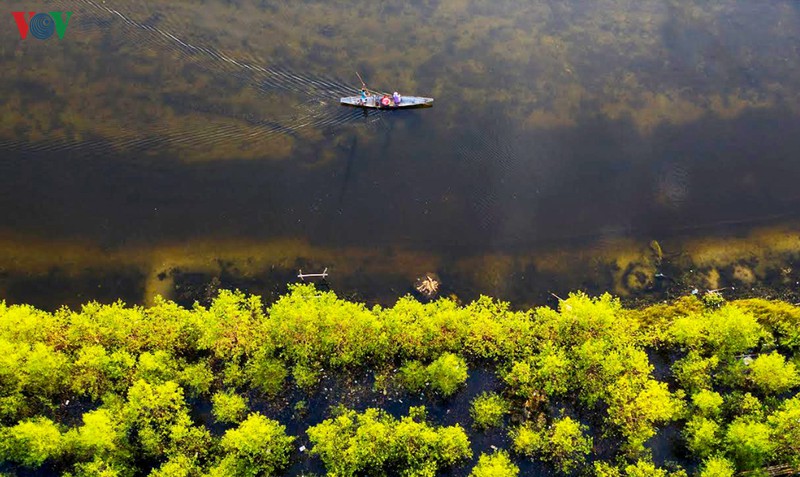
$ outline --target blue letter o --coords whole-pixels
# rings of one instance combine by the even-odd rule
[[[39,13],[32,17],[29,24],[29,28],[32,35],[39,40],[45,40],[51,37],[55,30],[55,25],[51,16],[46,13]]]

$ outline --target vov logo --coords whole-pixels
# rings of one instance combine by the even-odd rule
[[[25,12],[12,12],[18,28],[21,39],[26,39],[29,32],[35,38],[42,40],[48,40],[55,32],[59,39],[63,39],[67,29],[69,20],[73,12],[53,12],[43,13],[27,12],[29,21],[25,21]]]

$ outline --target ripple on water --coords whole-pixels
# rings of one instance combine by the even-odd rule
[[[300,73],[279,64],[264,64],[255,59],[243,59],[210,46],[186,40],[180,32],[187,19],[158,13],[150,13],[144,20],[129,11],[131,5],[81,0],[80,6],[69,5],[71,9],[83,8],[85,12],[78,16],[81,28],[88,30],[107,30],[117,37],[122,43],[176,55],[175,61],[195,65],[215,75],[221,75],[257,92],[269,103],[277,95],[291,95],[302,99],[292,112],[271,117],[242,117],[206,102],[198,101],[191,104],[181,104],[182,109],[195,113],[209,114],[216,118],[229,119],[229,123],[207,122],[205,126],[187,130],[153,130],[121,127],[116,129],[117,137],[98,142],[108,145],[140,150],[166,141],[175,146],[204,147],[210,145],[221,147],[248,142],[266,143],[279,136],[290,136],[296,138],[300,131],[333,128],[353,123],[365,116],[357,110],[340,107],[336,99],[353,93],[356,87],[338,79],[307,73]],[[36,150],[55,151],[70,148],[86,148],[89,152],[96,147],[92,142],[80,139],[57,141],[42,145],[28,145]],[[121,25],[125,28],[113,28]]]

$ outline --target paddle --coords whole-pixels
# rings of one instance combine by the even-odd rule
[[[365,90],[367,87],[363,79],[357,71],[356,70],[356,74],[361,82],[361,83]]]
[[[363,88],[368,92],[366,93],[370,93],[370,91],[367,86],[363,79],[357,71],[356,70],[356,74],[361,82]],[[375,93],[383,95],[388,95],[388,93],[386,93],[378,91],[373,91],[372,93]]]

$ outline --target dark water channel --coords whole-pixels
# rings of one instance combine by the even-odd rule
[[[1,37],[0,230],[7,239],[0,268],[4,298],[48,306],[121,296],[135,302],[148,301],[152,257],[166,255],[176,264],[159,271],[190,291],[213,278],[261,293],[277,290],[301,267],[332,266],[331,287],[369,300],[408,293],[413,277],[431,270],[446,278],[446,290],[459,294],[493,293],[514,300],[535,301],[557,286],[602,291],[610,286],[586,269],[580,278],[551,279],[541,266],[520,266],[488,287],[468,276],[482,274],[496,256],[544,256],[555,247],[583,247],[623,240],[646,242],[699,233],[725,233],[732,223],[740,235],[761,222],[794,220],[800,196],[797,190],[800,145],[798,31],[800,10],[795,2],[598,1],[419,1],[378,6],[366,1],[342,5],[319,2],[126,2],[77,0],[10,4],[9,10],[51,9],[75,12],[64,40],[21,40],[10,15]],[[433,109],[364,114],[336,103],[357,88],[356,69],[375,87],[437,98]],[[98,251],[63,259],[55,252],[69,245]],[[230,260],[221,252],[242,249],[244,245],[262,248]],[[199,241],[207,245],[199,258],[181,260]],[[42,241],[44,253],[25,251],[31,241]],[[285,243],[303,243],[297,251]]]

